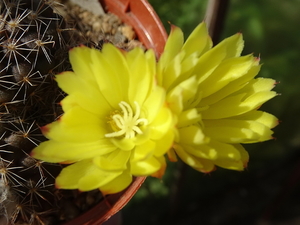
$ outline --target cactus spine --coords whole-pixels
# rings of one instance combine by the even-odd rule
[[[39,128],[44,125],[53,121],[62,113],[58,103],[64,95],[53,80],[53,75],[69,68],[67,60],[67,52],[71,44],[68,34],[69,32],[63,19],[59,14],[52,12],[55,1],[43,0],[0,0],[0,138],[0,225],[11,224],[59,224],[58,218],[61,217],[59,200],[54,187],[54,178],[61,169],[60,165],[48,164],[33,158],[29,155],[30,151],[41,142],[45,140]]]

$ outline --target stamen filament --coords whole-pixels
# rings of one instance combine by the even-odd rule
[[[134,114],[132,109],[130,105],[126,102],[122,100],[119,104],[119,105],[122,111],[122,115],[118,114],[116,114],[111,117],[114,128],[116,128],[120,130],[114,132],[105,134],[105,137],[109,138],[112,137],[119,137],[124,135],[126,139],[127,138],[131,138],[135,137],[136,133],[138,134],[142,134],[143,133],[141,129],[140,128],[141,125],[144,126],[148,124],[148,120],[144,118],[139,118],[141,112],[139,104],[136,101],[134,102],[135,106],[135,115],[132,114]]]

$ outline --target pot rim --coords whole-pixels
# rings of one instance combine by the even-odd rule
[[[162,54],[168,36],[164,27],[161,21],[156,13],[153,8],[147,0],[99,0],[105,11],[111,12],[119,17],[123,22],[128,24],[132,26],[137,36],[139,41],[142,42],[147,49],[153,49],[158,57]]]
[[[63,225],[99,225],[108,220],[112,216],[121,210],[128,202],[134,195],[144,182],[147,177],[134,177],[132,183],[124,190],[118,193],[105,196],[104,199],[97,204],[89,210],[85,212],[77,217],[67,222],[63,223]]]

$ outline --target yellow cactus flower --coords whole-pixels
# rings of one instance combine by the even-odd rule
[[[180,28],[173,26],[162,55],[158,62],[157,75],[158,84],[166,89],[166,101],[173,114],[176,124],[174,129],[175,141],[172,148],[168,153],[170,160],[176,161],[178,156],[186,163],[195,169],[202,172],[209,172],[215,169],[215,166],[242,171],[247,164],[249,155],[240,143],[251,143],[264,141],[272,138],[272,128],[277,125],[277,118],[270,114],[257,110],[263,103],[276,96],[275,92],[270,90],[274,87],[275,81],[271,79],[255,78],[260,69],[259,59],[251,55],[241,56],[244,42],[241,34],[239,33],[230,37],[213,47],[205,23],[200,23],[185,42]]]
[[[164,156],[173,143],[173,133],[169,130],[172,123],[172,113],[165,104],[165,92],[162,88],[157,86],[155,81],[156,63],[155,55],[151,49],[145,53],[139,47],[129,52],[123,52],[110,44],[105,44],[101,51],[82,46],[71,49],[69,55],[71,64],[74,72],[65,72],[56,76],[59,87],[68,94],[61,102],[64,113],[58,120],[42,128],[44,134],[49,140],[42,143],[32,151],[32,155],[36,158],[49,162],[54,162],[72,164],[64,168],[56,180],[56,187],[64,189],[78,189],[82,191],[86,191],[98,188],[105,194],[117,193],[129,185],[133,176],[162,176],[166,165]]]

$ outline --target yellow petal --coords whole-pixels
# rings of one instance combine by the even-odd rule
[[[156,118],[158,113],[163,105],[165,100],[165,91],[160,87],[154,87],[154,88],[149,96],[144,103],[142,107],[142,109],[141,116],[147,118],[148,122],[151,123]]]
[[[212,42],[210,37],[209,37],[207,28],[205,23],[200,23],[192,32],[187,39],[184,44],[182,49],[186,52],[187,55],[190,55],[196,52],[198,56],[202,54],[212,47]]]
[[[140,145],[146,142],[150,139],[150,130],[147,126],[147,128],[143,130],[143,134],[136,135],[133,139],[133,141],[135,145],[135,146]]]
[[[161,166],[160,169],[156,172],[150,175],[153,177],[155,177],[161,179],[163,176],[165,172],[167,166],[166,161],[164,156],[160,156],[162,157],[155,158],[160,162]]]
[[[249,160],[249,155],[247,151],[245,149],[241,144],[233,144],[233,148],[234,147],[239,151],[241,158],[242,159],[240,159],[243,164],[243,167],[246,168]]]
[[[176,153],[173,147],[172,149],[170,149],[167,153],[168,159],[172,162],[177,162],[178,161]]]
[[[174,58],[172,56],[176,55],[181,49],[183,45],[184,41],[184,35],[181,29],[178,27],[174,25],[171,25],[171,31],[165,46],[163,55],[167,55],[163,57],[167,57],[168,55],[169,59],[166,61],[170,61],[170,58]]]
[[[150,157],[150,158],[140,161],[132,161],[130,162],[131,168],[131,173],[135,176],[145,176],[153,174],[160,170],[162,166],[163,166],[159,160],[154,157]]]
[[[215,46],[215,48],[221,48],[225,49],[226,53],[226,59],[229,58],[236,57],[240,56],[242,51],[244,47],[243,35],[240,33],[238,33],[234,35],[225,39]]]
[[[168,106],[173,113],[178,115],[179,114],[181,113],[184,107],[182,97],[183,99],[182,93],[182,89],[181,87],[177,87],[169,91],[167,96],[166,99]]]
[[[220,119],[221,120],[204,120],[205,134],[210,137],[217,140],[228,143],[243,143],[256,142],[268,140],[272,138],[272,132],[269,127],[267,127],[261,123],[255,121],[247,120]]]
[[[180,88],[181,90],[182,99],[184,106],[189,106],[189,104],[194,97],[195,97],[197,90],[197,84],[196,77],[194,76],[192,76],[179,84],[176,88]]]
[[[44,131],[44,135],[48,138],[56,141],[71,142],[91,142],[96,141],[102,138],[104,138],[104,134],[107,133],[107,126],[106,121],[103,121],[97,116],[84,110],[80,107],[73,107],[60,118],[60,120],[52,123],[43,128],[45,132]]]
[[[223,143],[215,140],[211,140],[207,145],[208,145],[212,148],[215,149],[216,153],[217,153],[214,161],[240,161],[243,159],[241,153],[242,150],[241,149],[238,144],[236,145],[229,144],[227,143]],[[242,151],[243,156],[245,155],[244,151],[243,153]]]
[[[74,93],[79,92],[83,89],[79,88],[81,84],[81,87],[85,87],[88,86],[88,82],[84,80],[83,80],[79,77],[73,72],[69,71],[66,71],[56,75],[55,79],[61,89],[63,89],[65,93],[70,94]],[[93,90],[93,87],[92,88]]]
[[[199,158],[187,153],[180,145],[174,145],[174,148],[179,157],[187,164],[197,170],[201,172],[202,172],[206,173],[211,171],[214,170],[215,166],[214,165],[210,160],[206,160],[201,158]]]
[[[240,160],[232,160],[228,159],[220,160],[218,159],[213,162],[218,166],[226,169],[235,170],[241,171],[244,170],[245,166],[244,168],[244,163]]]
[[[69,52],[69,56],[71,64],[72,64],[72,68],[76,75],[81,79],[92,84],[94,83],[94,75],[91,69],[91,59],[92,61],[91,54],[91,49],[87,47],[83,46],[79,46],[79,47],[72,48]]]
[[[167,65],[165,65],[163,73],[163,79],[161,84],[160,84],[164,89],[169,90],[177,79],[181,76],[181,74],[183,67],[181,63],[185,55],[185,52],[181,52],[173,58]]]
[[[162,86],[165,78],[165,70],[170,62],[172,62],[175,57],[180,51],[183,45],[184,39],[183,33],[181,29],[173,25],[171,27],[171,32],[168,38],[165,46],[164,51],[161,56],[157,65],[157,83]]]
[[[165,154],[171,147],[174,141],[174,132],[171,128],[161,139],[155,141],[156,145],[156,147],[154,151],[154,156],[159,157]]]
[[[258,65],[258,60],[256,59],[255,65],[251,68],[249,70],[245,75],[235,80],[234,80],[227,85],[225,87],[209,96],[206,97],[202,99],[199,105],[202,106],[210,105],[215,103],[228,96],[231,94],[236,92],[241,89],[252,79],[257,75],[260,69],[261,65]]]
[[[193,109],[189,109],[183,112],[179,115],[178,122],[176,126],[178,128],[179,128],[191,125],[196,123],[200,121],[201,120],[201,116],[195,108],[191,108]]]
[[[200,57],[198,62],[195,67],[194,73],[197,74],[200,83],[204,80],[211,75],[211,74],[219,65],[222,61],[228,58],[234,57],[239,55],[243,47],[242,35],[241,34],[237,34],[230,37],[224,40],[216,46],[215,47],[208,51]]]
[[[157,116],[153,122],[151,124],[151,139],[154,140],[158,140],[162,138],[169,130],[170,129],[172,124],[173,124],[173,119],[171,111],[166,107],[162,107]]]
[[[243,107],[247,107],[251,109],[254,109],[259,107],[264,103],[278,95],[277,94],[275,91],[262,91],[264,92],[259,92],[254,94],[250,96],[246,99],[245,99],[241,105]]]
[[[243,93],[247,93],[246,97],[253,95],[260,92],[267,92],[273,89],[275,85],[275,80],[267,78],[258,78],[251,80],[245,87],[237,92],[236,93],[236,94]]]
[[[93,163],[101,169],[109,171],[127,170],[127,163],[131,155],[131,152],[129,151],[123,151],[119,149],[105,155],[98,156],[93,158]]]
[[[190,154],[196,157],[206,159],[213,160],[217,158],[217,150],[212,147],[206,144],[194,146],[185,144],[181,144],[181,146],[185,152],[186,151],[189,155]]]
[[[262,105],[264,103],[277,95],[276,92],[270,91],[267,91],[263,92],[259,92],[252,95],[245,99],[245,97],[246,93],[239,94],[227,97],[212,105],[210,105],[208,109],[202,112],[201,113],[203,119],[217,119],[240,115],[255,109]]]
[[[148,158],[153,156],[154,151],[156,147],[156,143],[154,141],[150,140],[147,141],[140,145],[137,145],[133,151],[132,158],[132,162],[137,161],[144,160]]]
[[[128,92],[128,97],[132,105],[136,100],[141,106],[152,90],[154,76],[155,74],[154,68],[155,64],[155,56],[153,51],[148,51],[148,59],[141,48],[136,48],[126,54],[126,58],[129,66],[130,74]],[[152,56],[149,54],[152,53]]]
[[[91,49],[92,65],[91,69],[94,74],[98,84],[100,90],[104,97],[107,101],[113,108],[118,108],[119,101],[128,101],[128,93],[129,71],[128,66],[124,56],[119,49],[110,44],[104,44],[103,48],[101,52],[95,49]]]
[[[56,187],[60,189],[78,189],[82,191],[89,191],[100,187],[107,184],[119,176],[123,172],[117,171],[118,172],[105,171],[101,170],[96,166],[89,160],[85,160],[73,164],[64,168],[61,172],[56,179]]]
[[[178,130],[179,132],[180,139],[180,143],[188,144],[193,145],[199,145],[203,144],[207,142],[207,139],[204,134],[201,127],[199,126],[194,125],[192,126],[184,127]]]
[[[234,117],[233,118],[233,119],[246,120],[252,120],[260,123],[264,125],[269,128],[273,128],[278,125],[278,119],[274,116],[273,115],[266,112],[260,111],[250,111],[250,112]]]
[[[120,139],[116,138],[111,138],[106,140],[110,140],[113,145],[122,150],[127,151],[132,150],[135,146],[135,144],[134,139],[124,138]]]
[[[98,141],[92,142],[79,143],[73,142],[58,142],[51,140],[43,142],[40,145],[33,149],[32,153],[31,153],[33,157],[49,162],[56,162],[75,161],[79,161],[77,160],[92,158],[99,155],[103,155],[111,152],[115,150],[116,146],[112,145],[107,139],[99,139]]]
[[[173,88],[174,87],[185,80],[194,75],[194,68],[198,61],[197,54],[194,54],[187,56],[184,54],[183,54],[184,52],[182,53],[183,57],[183,58],[181,61],[180,75],[178,75],[169,89]],[[174,62],[175,64],[175,61]]]
[[[70,107],[70,106],[75,104],[79,105],[89,112],[97,114],[105,110],[105,109],[109,110],[110,108],[109,104],[107,103],[105,98],[103,97],[101,93],[97,88],[96,81],[93,85],[84,80],[81,79],[72,72],[65,72],[56,76],[56,80],[60,88],[65,92],[69,94],[65,99],[63,99],[61,103],[64,111],[66,112]]]
[[[127,171],[123,171],[123,173],[108,183],[100,187],[100,191],[101,191],[103,195],[113,194],[122,191],[130,185],[132,181],[132,176],[129,171],[125,170]]]
[[[218,91],[227,85],[232,81],[241,77],[247,73],[253,65],[255,63],[255,59],[252,55],[248,55],[248,56],[239,57],[235,58],[231,58],[224,61],[219,65],[207,79],[201,81],[201,82],[198,87],[200,89],[204,92],[202,97],[204,98]]]

